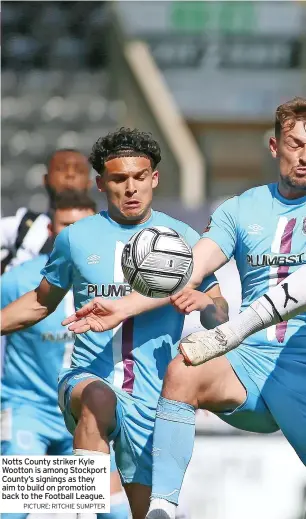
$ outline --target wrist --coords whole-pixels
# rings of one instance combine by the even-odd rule
[[[212,311],[217,308],[216,307],[214,300],[211,297],[204,293],[202,293],[202,296],[199,303],[199,306],[198,310],[201,311],[201,312],[206,310],[208,306]]]
[[[122,321],[127,319],[133,316],[132,311],[132,309],[133,305],[129,302],[128,298],[129,296],[121,298],[117,302],[117,309],[119,312],[120,317]]]

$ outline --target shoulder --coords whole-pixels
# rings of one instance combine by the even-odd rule
[[[264,198],[269,198],[273,197],[273,193],[275,186],[275,184],[267,184],[269,185],[265,185],[257,186],[246,191],[237,197],[239,204],[244,203],[245,204],[258,199],[261,200]]]
[[[67,230],[68,234],[78,233],[78,232],[86,230],[87,232],[89,227],[94,227],[97,223],[102,224],[106,222],[107,221],[104,216],[103,213],[97,213],[97,214],[90,216],[85,217],[72,224],[67,227],[68,231]]]
[[[48,254],[42,254],[37,256],[32,259],[28,260],[17,266],[9,270],[8,274],[14,275],[17,277],[23,277],[27,275],[32,273],[37,274],[37,278],[41,277],[39,273],[41,269],[45,264],[48,260]]]
[[[14,267],[7,272],[3,274],[1,278],[2,286],[8,288],[14,284],[17,284],[21,293],[25,287],[30,290],[35,287],[39,284],[42,278],[40,272],[43,267],[48,259],[48,255],[39,255],[34,258]]]
[[[253,204],[261,202],[273,196],[273,188],[274,184],[270,184],[268,185],[257,186],[247,190],[239,195],[235,195],[223,201],[215,210],[217,213],[221,210],[227,213],[236,214],[241,211],[253,209],[256,207]]]
[[[193,230],[188,224],[184,222],[174,218],[167,214],[155,210],[154,215],[154,225],[164,225],[168,227],[172,228],[178,232],[183,235],[189,230]]]

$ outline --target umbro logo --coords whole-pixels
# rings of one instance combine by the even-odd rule
[[[260,235],[262,232],[264,228],[261,226],[257,224],[250,224],[248,227],[248,234],[255,235]]]
[[[100,263],[100,259],[101,259],[99,255],[93,254],[87,257],[87,262],[89,265],[92,264],[96,264]]]

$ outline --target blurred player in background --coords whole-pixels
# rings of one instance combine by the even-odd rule
[[[1,243],[1,272],[3,273],[8,266],[15,266],[34,257],[38,254],[47,254],[51,252],[52,248],[52,241],[49,236],[48,231],[48,225],[50,222],[50,213],[38,213],[25,208],[20,208],[14,216],[2,218],[0,223]],[[49,209],[53,208],[55,196],[64,190],[72,189],[82,191],[87,191],[91,188],[90,171],[90,167],[87,157],[77,150],[71,149],[61,149],[54,152],[49,161],[48,166],[48,170],[44,177],[44,184],[49,197]]]
[[[67,431],[62,414],[58,406],[57,380],[60,369],[69,367],[74,340],[74,334],[61,326],[61,321],[74,310],[73,295],[70,290],[53,313],[47,319],[24,331],[17,331],[7,336],[6,351],[4,361],[1,389],[1,455],[71,455],[73,450],[71,434]],[[83,191],[74,191],[70,190],[53,197],[50,213],[51,220],[48,225],[49,237],[52,242],[62,229],[87,216],[95,214],[96,208],[94,201]],[[48,255],[40,254],[34,259],[27,261],[4,274],[2,278],[1,297],[1,305],[4,307],[25,293],[37,287],[42,277],[40,272],[48,259]],[[111,514],[99,514],[102,519],[128,519],[128,509],[112,455],[111,466]],[[28,514],[14,514],[17,519],[21,519]],[[12,514],[2,514],[3,519],[12,515]]]
[[[134,519],[143,519],[148,509],[152,474],[152,436],[157,403],[167,365],[176,354],[185,318],[169,306],[153,313],[147,313],[134,319],[126,319],[122,326],[101,334],[86,332],[76,338],[70,369],[63,371],[59,385],[59,401],[69,430],[74,433],[74,451],[76,455],[109,453],[109,441],[114,440],[117,465],[130,503]],[[100,294],[107,313],[115,308],[120,310],[123,298],[114,302],[107,299],[130,293],[130,287],[125,283],[121,267],[121,257],[124,246],[134,233],[146,227],[161,225],[175,228],[191,246],[198,241],[199,235],[189,226],[162,213],[153,211],[151,207],[153,192],[158,183],[157,165],[160,160],[160,147],[149,134],[123,128],[98,140],[93,148],[90,160],[97,173],[97,185],[99,190],[106,193],[109,209],[63,230],[57,238],[49,260],[42,272],[44,278],[36,290],[28,293],[2,311],[2,330],[7,333],[24,328],[41,320],[51,314],[72,285],[76,309]],[[194,308],[203,310],[203,321],[209,329],[227,319],[227,305],[221,295],[216,278],[212,276],[206,279],[198,291],[194,291]],[[156,303],[145,297],[141,297],[148,311]],[[131,307],[135,294],[131,294],[127,311],[137,312],[137,308]]]

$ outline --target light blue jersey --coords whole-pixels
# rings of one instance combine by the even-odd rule
[[[178,342],[183,328],[184,317],[170,306],[129,319],[116,329],[100,333],[88,332],[77,336],[73,353],[71,368],[85,368],[87,372],[102,378],[115,387],[123,390],[148,407],[155,410],[166,369],[171,359],[176,355]],[[77,309],[83,306],[93,298],[99,296],[112,299],[131,293],[130,286],[125,283],[121,267],[121,257],[124,246],[133,234],[144,228],[161,225],[176,229],[192,247],[198,241],[199,235],[189,226],[162,213],[152,211],[151,218],[141,225],[121,225],[112,220],[106,211],[79,221],[62,231],[57,238],[49,260],[42,273],[50,283],[64,289],[73,286],[75,305]],[[201,290],[206,290],[217,283],[213,275],[201,286]]]
[[[61,321],[66,317],[74,312],[73,297],[70,291],[58,306],[55,312],[39,323],[27,329],[10,334],[6,338],[6,347],[4,361],[2,383],[2,399],[7,399],[18,396],[39,405],[50,412],[60,413],[57,402],[57,377],[61,368],[70,366],[70,358],[73,346],[74,334],[61,326]],[[2,276],[1,300],[2,307],[6,306],[27,292],[37,288],[42,278],[40,271],[48,259],[47,255],[41,255],[16,267]]]
[[[203,236],[211,239],[217,243],[228,258],[235,257],[242,284],[242,308],[246,307],[306,262],[306,196],[293,200],[286,199],[279,194],[277,183],[252,189],[223,203],[215,212],[207,229]],[[306,466],[306,392],[305,388],[306,372],[306,313],[297,316],[288,322],[282,323],[259,332],[248,338],[237,348],[225,355],[247,391],[247,397],[244,403],[233,411],[219,414],[221,418],[235,427],[255,432],[269,433],[281,429]],[[305,282],[301,276],[301,283]]]
[[[231,407],[227,400],[232,390],[224,384],[224,399],[219,402],[228,410],[218,414],[222,420],[239,429],[260,433],[274,433],[280,429],[291,444],[302,461],[306,466],[306,314],[301,314],[289,323],[283,323],[255,334],[223,357],[223,362],[228,362],[246,392],[245,400],[239,405]],[[216,210],[203,234],[204,242],[206,238],[213,240],[222,250],[228,259],[235,256],[242,286],[242,308],[246,307],[306,262],[306,196],[295,200],[287,200],[280,195],[276,183],[255,188],[228,200]],[[173,400],[161,397],[158,404],[155,422],[153,452],[159,454],[153,457],[153,481],[151,499],[162,498],[176,504],[185,473],[192,454],[195,429],[195,408],[187,403],[176,401],[175,394]],[[180,442],[174,442],[172,438],[179,438]],[[306,283],[301,274],[301,283]]]
[[[74,312],[74,307],[72,291],[69,291],[53,313],[39,323],[23,331],[16,332],[7,336],[1,388],[2,414],[1,420],[2,424],[1,453],[7,455],[27,454],[32,455],[46,454],[67,455],[72,454],[72,437],[66,428],[62,414],[58,406],[58,376],[61,369],[70,366],[70,359],[74,342],[74,334],[61,326],[61,321]],[[1,301],[2,308],[39,285],[42,278],[40,272],[48,259],[48,255],[41,255],[14,268],[2,276]],[[126,505],[122,505],[120,510],[112,507],[110,517],[127,518]],[[111,447],[111,471],[116,470],[113,450]],[[15,514],[13,519],[24,519],[28,514]],[[3,514],[3,519],[9,518],[9,514]],[[101,518],[105,515],[99,514]]]
[[[254,301],[306,262],[306,197],[290,200],[284,198],[278,193],[277,183],[252,189],[223,203],[214,213],[208,232],[202,236],[210,238],[218,244],[228,258],[235,257],[242,284],[242,308],[246,308]],[[306,314],[301,314],[288,322],[279,324],[257,333],[247,339],[244,344],[275,354],[280,353],[291,355],[306,362]]]

